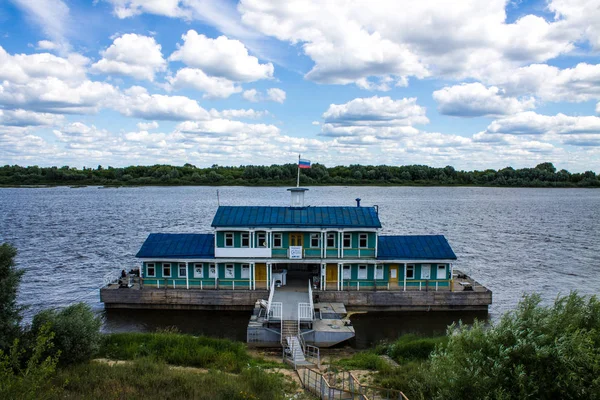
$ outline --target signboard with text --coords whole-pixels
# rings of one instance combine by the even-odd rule
[[[289,258],[292,259],[302,259],[302,246],[290,246],[289,249]]]

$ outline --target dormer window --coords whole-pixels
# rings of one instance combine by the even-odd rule
[[[241,234],[241,247],[249,247],[250,243],[249,234],[250,233],[244,232],[242,233]]]
[[[320,247],[320,234],[318,233],[312,233],[310,236],[310,243],[312,248],[316,248]]]
[[[330,248],[334,248],[335,246],[335,233],[331,232],[329,233],[327,233],[327,247]]]
[[[234,247],[234,234],[231,232],[226,232],[224,238],[225,236],[225,247]]]
[[[257,246],[258,247],[267,247],[266,238],[266,233],[264,232],[259,232],[256,234]]]
[[[343,238],[343,247],[346,248],[351,248],[352,236],[352,234],[350,233],[344,233]]]
[[[367,248],[368,246],[368,234],[364,233],[360,233],[362,234],[359,234],[359,248]]]

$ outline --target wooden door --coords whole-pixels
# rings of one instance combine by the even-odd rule
[[[301,233],[291,233],[290,236],[290,246],[303,246],[303,234]]]
[[[266,288],[267,286],[267,271],[266,264],[264,263],[256,263],[255,266],[256,272],[255,270],[256,287],[259,288]]]
[[[338,279],[338,265],[336,264],[327,264],[326,269],[326,281],[328,284],[331,283],[337,283]]]
[[[398,283],[399,270],[398,265],[390,265],[389,270],[389,281],[392,285],[393,284],[397,285]]]

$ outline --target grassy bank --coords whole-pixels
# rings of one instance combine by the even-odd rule
[[[62,391],[55,393],[54,398],[71,399],[144,399],[148,400],[159,399],[225,399],[229,400],[256,399],[285,399],[288,392],[294,392],[295,388],[280,375],[269,373],[259,367],[248,367],[234,375],[219,371],[197,372],[192,369],[172,368],[162,362],[142,357],[130,363],[111,365],[94,361],[60,370],[53,381],[55,385],[65,384]]]
[[[250,366],[274,366],[262,360],[250,357],[247,352],[245,344],[228,340],[171,333],[119,333],[104,336],[100,351],[98,356],[116,360],[134,360],[140,358],[147,358],[169,364],[201,368],[217,369],[224,372],[239,373]]]

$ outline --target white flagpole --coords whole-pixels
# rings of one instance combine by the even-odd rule
[[[300,167],[299,167],[301,155],[299,153],[299,156],[297,168],[298,168],[297,175],[297,187],[299,187],[299,181],[300,171]]]

